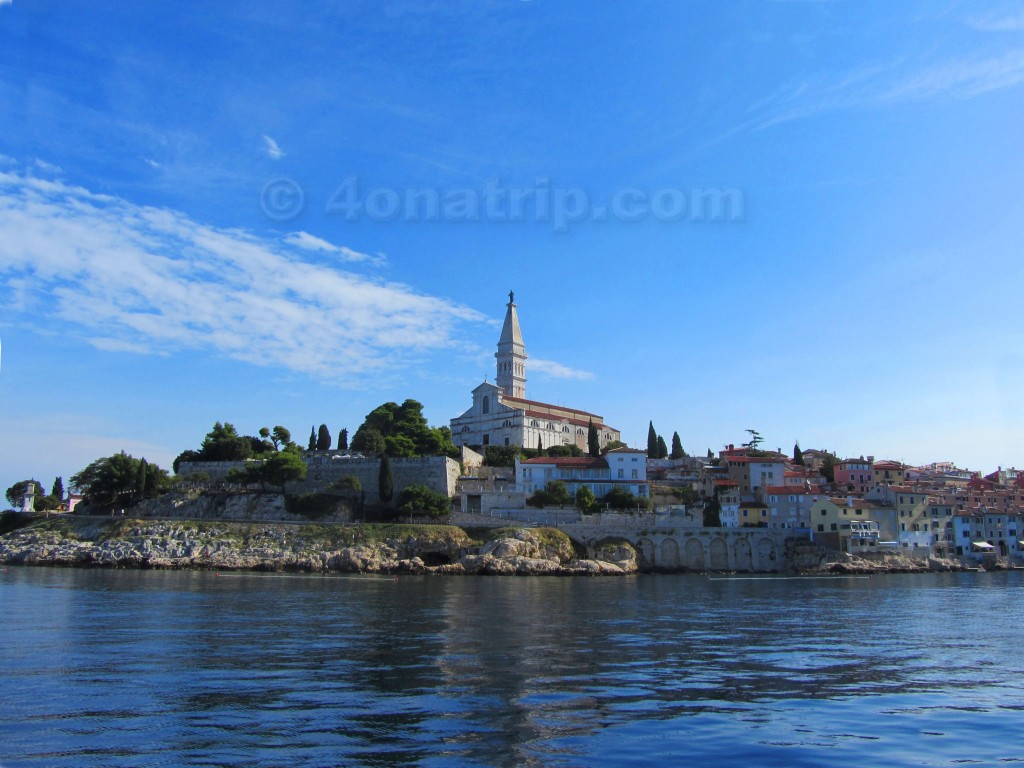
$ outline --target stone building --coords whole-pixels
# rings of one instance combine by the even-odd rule
[[[496,383],[483,382],[472,391],[472,407],[450,422],[453,441],[458,446],[485,447],[489,445],[515,445],[527,448],[548,448],[561,445],[575,445],[585,451],[588,447],[588,430],[591,423],[596,427],[601,448],[620,439],[620,432],[606,424],[601,416],[582,410],[526,399],[526,354],[513,292],[510,292],[504,321],[496,352]]]

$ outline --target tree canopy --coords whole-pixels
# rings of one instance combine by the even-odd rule
[[[685,458],[687,455],[682,446],[678,432],[673,432],[671,451],[668,458],[677,459]]]
[[[102,508],[128,507],[145,498],[154,498],[166,491],[170,483],[167,472],[156,465],[148,463],[145,459],[137,459],[123,451],[111,456],[97,459],[71,478],[72,487],[78,490],[89,504]]]
[[[352,450],[374,455],[385,453],[392,457],[436,456],[441,455],[458,456],[458,450],[454,445],[449,427],[430,427],[422,413],[423,405],[415,400],[407,399],[400,405],[393,402],[384,403],[369,413],[350,441]]]
[[[276,445],[281,442],[287,443],[290,439],[290,433],[282,427],[275,427],[273,432],[264,427],[260,431],[260,436],[247,436],[239,434],[232,423],[218,421],[204,438],[199,450],[185,450],[175,458],[171,468],[177,475],[181,462],[196,462],[243,461],[250,458],[272,452],[276,449]]]
[[[424,512],[433,517],[443,517],[451,512],[451,502],[448,496],[433,490],[425,485],[410,485],[403,489],[399,495],[396,503],[399,510],[411,513],[416,512]]]
[[[591,418],[588,425],[588,452],[591,457],[596,457],[600,456],[600,442],[597,428],[594,424]]]

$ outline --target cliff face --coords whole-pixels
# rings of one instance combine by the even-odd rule
[[[617,548],[593,560],[577,559],[568,536],[554,529],[506,529],[493,533],[486,542],[474,540],[463,529],[453,526],[364,525],[360,526],[301,525],[254,523],[132,520],[103,521],[56,517],[0,537],[0,562],[7,564],[136,568],[169,568],[311,572],[424,573],[518,575],[619,575],[637,572],[636,552],[629,548]]]

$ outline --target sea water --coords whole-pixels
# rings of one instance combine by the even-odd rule
[[[1022,572],[812,578],[652,576],[592,578],[314,576],[191,572],[122,571],[8,567],[0,576],[0,766],[98,766],[615,766],[646,765],[927,766],[1024,762],[1024,611],[1021,606]]]

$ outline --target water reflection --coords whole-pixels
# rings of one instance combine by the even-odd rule
[[[665,761],[681,750],[726,764],[780,758],[821,762],[821,750],[843,745],[842,759],[898,764],[910,741],[924,762],[955,741],[977,738],[972,728],[1018,722],[1023,664],[1013,651],[1019,631],[1013,615],[1021,574],[961,574],[825,580],[711,580],[690,575],[599,579],[320,577],[11,569],[0,584],[8,633],[0,655],[14,692],[3,701],[0,740],[14,748],[15,765],[567,765],[648,762],[663,749]],[[1013,757],[989,740],[991,755]]]

